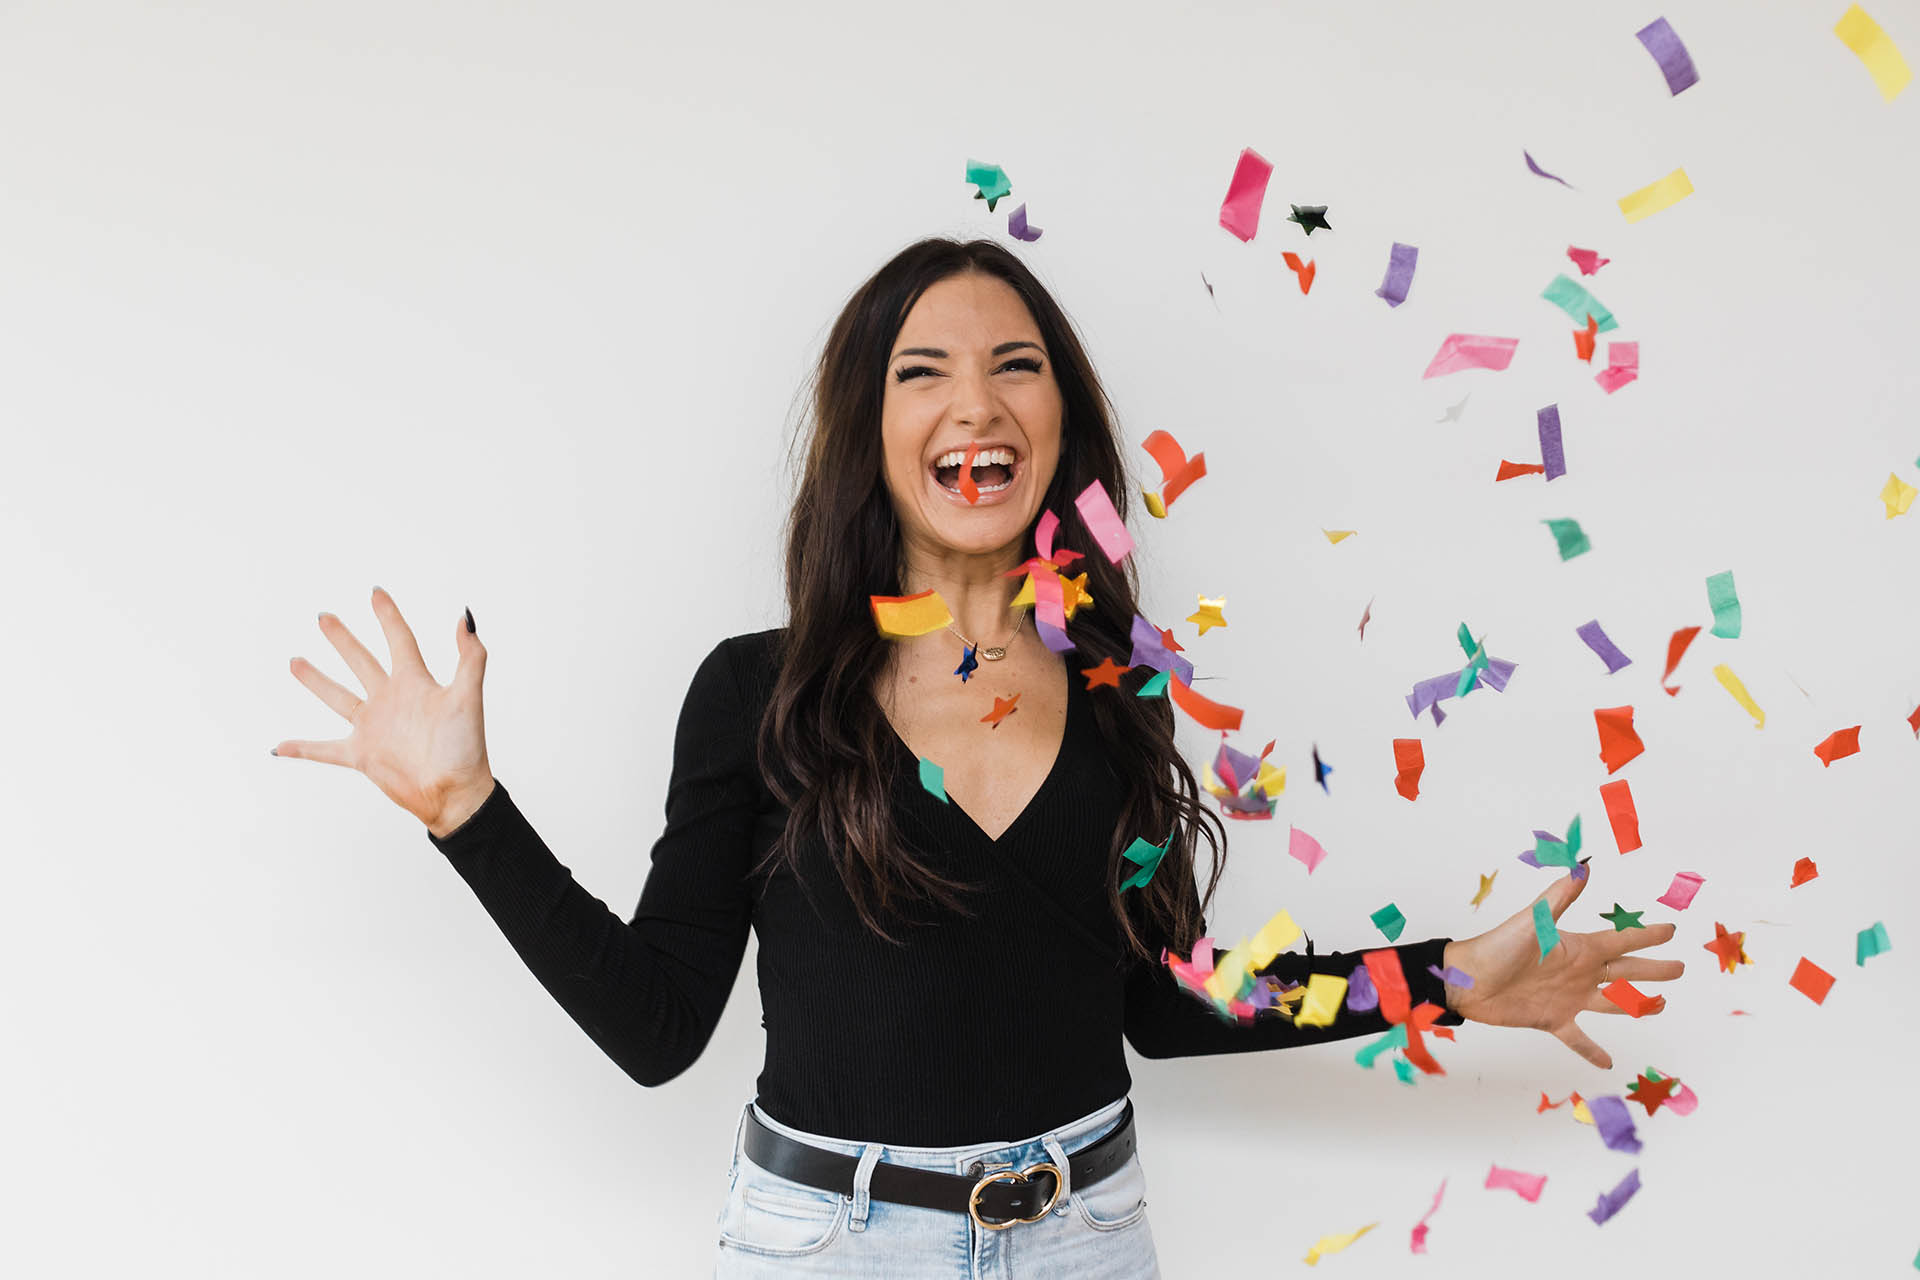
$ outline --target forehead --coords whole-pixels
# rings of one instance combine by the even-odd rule
[[[896,346],[908,345],[957,346],[971,344],[985,346],[1014,337],[1039,341],[1038,328],[1023,300],[1011,286],[994,276],[978,273],[965,273],[945,278],[926,288],[906,317]]]

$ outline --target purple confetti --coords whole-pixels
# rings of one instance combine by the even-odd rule
[[[1169,671],[1180,678],[1183,684],[1191,685],[1194,671],[1193,664],[1165,647],[1159,630],[1151,625],[1144,617],[1135,614],[1131,632],[1132,648],[1129,666],[1147,666],[1157,671]]]
[[[1469,989],[1475,985],[1472,976],[1454,966],[1441,967],[1429,964],[1428,971],[1438,978],[1457,987]]]
[[[1577,628],[1577,633],[1593,652],[1602,659],[1611,674],[1631,664],[1631,660],[1616,647],[1595,618]]]
[[[1444,718],[1438,703],[1455,695],[1463,668],[1418,682],[1406,700],[1413,717],[1417,718],[1421,713],[1431,708],[1434,714],[1434,722],[1437,726]],[[1490,657],[1486,668],[1478,673],[1478,682],[1498,692],[1503,691],[1518,664],[1508,661]]]
[[[1638,1155],[1643,1145],[1636,1135],[1633,1120],[1625,1101],[1618,1096],[1604,1095],[1586,1099],[1587,1106],[1604,1143],[1609,1149]]]
[[[1030,227],[1027,220],[1026,211],[1027,206],[1024,202],[1010,214],[1008,228],[1010,235],[1024,242],[1036,241],[1043,233],[1042,229]]]
[[[1597,1225],[1607,1222],[1640,1188],[1638,1170],[1634,1169],[1610,1192],[1601,1193],[1594,1209],[1588,1211],[1588,1215]]]
[[[1671,95],[1676,95],[1698,82],[1699,77],[1686,48],[1665,18],[1661,16],[1637,32],[1636,36],[1658,64],[1666,80]]]
[[[1545,480],[1550,481],[1566,473],[1559,413],[1556,404],[1547,406],[1537,411],[1537,428]]]
[[[1381,286],[1375,290],[1376,296],[1383,298],[1393,308],[1405,301],[1416,267],[1418,251],[1416,247],[1394,241],[1391,248],[1386,276]]]
[[[1379,1006],[1378,992],[1364,963],[1355,968],[1350,977],[1346,1000],[1346,1008],[1351,1012],[1370,1012]]]
[[[1563,179],[1542,169],[1535,163],[1530,154],[1523,150],[1523,156],[1529,169],[1536,175],[1559,182],[1570,189],[1575,189]]]

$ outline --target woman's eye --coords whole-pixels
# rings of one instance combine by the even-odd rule
[[[912,366],[899,369],[896,373],[896,382],[904,382],[920,375],[934,372],[930,368],[923,366]]]
[[[1017,369],[1038,374],[1041,370],[1040,362],[1034,358],[1018,358],[1002,364],[1001,369]],[[924,374],[933,374],[937,371],[927,366],[907,366],[896,371],[896,383],[902,383]]]
[[[1034,358],[1019,358],[1008,362],[1002,368],[1020,368],[1033,373],[1039,372],[1041,367],[1039,361]]]

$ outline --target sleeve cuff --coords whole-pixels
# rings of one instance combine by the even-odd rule
[[[482,804],[466,821],[442,838],[427,831],[428,839],[441,853],[451,857],[483,844],[499,834],[511,820],[515,807],[505,787],[496,776],[493,788]]]
[[[1438,938],[1401,948],[1403,975],[1407,981],[1412,1002],[1415,1006],[1428,1001],[1444,1011],[1436,1020],[1436,1026],[1459,1026],[1466,1020],[1450,1009],[1446,1001],[1444,979],[1431,972],[1429,967],[1444,969],[1445,948],[1452,938]]]

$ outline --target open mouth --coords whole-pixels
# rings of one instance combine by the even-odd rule
[[[979,450],[974,457],[971,469],[971,479],[978,493],[982,496],[1006,490],[1013,482],[1019,465],[1017,455],[1009,448],[997,446]],[[961,467],[966,458],[966,450],[951,450],[935,459],[931,465],[931,471],[937,483],[952,493],[961,494]]]

